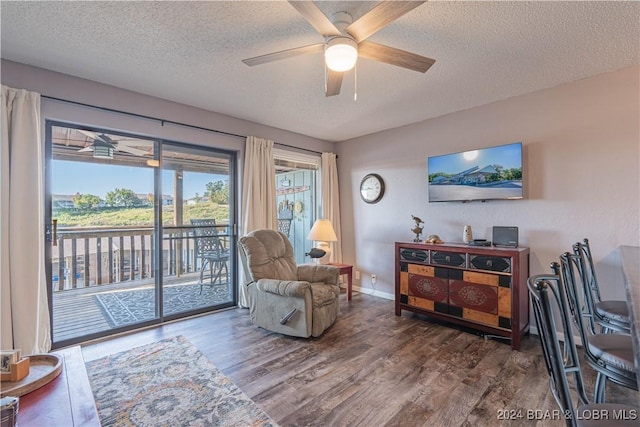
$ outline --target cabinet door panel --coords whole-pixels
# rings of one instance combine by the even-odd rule
[[[433,277],[434,275],[434,267],[430,266],[419,265],[413,264],[409,264],[408,267],[408,272],[412,274],[416,274],[429,277]]]
[[[448,280],[435,277],[431,277],[414,274],[409,274],[409,295],[437,302],[447,303],[448,299]]]
[[[494,286],[499,286],[499,276],[494,274],[481,273],[469,271],[464,271],[463,276],[463,280],[467,282],[487,285]]]
[[[463,318],[469,320],[479,323],[481,323],[492,326],[497,327],[499,326],[499,317],[496,315],[487,313],[480,311],[475,310],[468,308],[463,308]]]
[[[406,272],[401,272],[400,275],[400,294],[404,295],[408,295],[408,280],[409,274]]]
[[[455,280],[450,282],[449,289],[449,304],[459,307],[473,309],[473,310],[498,315],[498,287],[478,284]]]
[[[415,307],[421,308],[430,311],[435,311],[435,305],[433,301],[425,299],[419,298],[413,296],[409,296],[408,299],[408,305]]]
[[[507,319],[511,319],[512,301],[511,302],[512,296],[511,289],[507,288],[502,288],[498,288],[498,312],[499,316]]]

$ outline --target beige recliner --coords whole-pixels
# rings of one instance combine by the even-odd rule
[[[296,265],[292,245],[283,233],[272,230],[261,229],[250,232],[239,240],[239,251],[246,278],[250,313],[252,322],[263,328],[275,332],[298,337],[320,336],[337,318],[339,311],[339,297],[340,289],[338,285],[339,268],[325,265]]]

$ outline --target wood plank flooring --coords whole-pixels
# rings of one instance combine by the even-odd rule
[[[349,304],[341,294],[341,314],[336,323],[318,339],[300,339],[274,334],[252,325],[246,309],[234,309],[172,323],[112,339],[83,346],[83,354],[86,361],[176,335],[183,335],[282,426],[563,426],[565,421],[557,419],[536,420],[527,418],[527,410],[553,411],[558,409],[549,387],[548,377],[537,336],[524,337],[521,351],[512,351],[508,343],[491,340],[443,325],[411,313],[394,316],[394,302],[358,293]],[[617,385],[607,385],[607,400],[638,405],[640,394]],[[595,379],[594,371],[583,363],[583,371],[591,396]],[[521,411],[523,419],[499,420],[500,411]]]

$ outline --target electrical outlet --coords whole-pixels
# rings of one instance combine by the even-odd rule
[[[372,284],[376,284],[377,280],[377,275],[375,274],[371,274],[371,282]]]
[[[360,278],[360,271],[356,270],[355,273],[355,280],[358,280],[359,282]]]

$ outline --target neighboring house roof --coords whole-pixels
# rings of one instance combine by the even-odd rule
[[[481,169],[470,173],[466,175],[490,174],[494,174],[499,172],[493,167],[494,166],[488,165]]]

